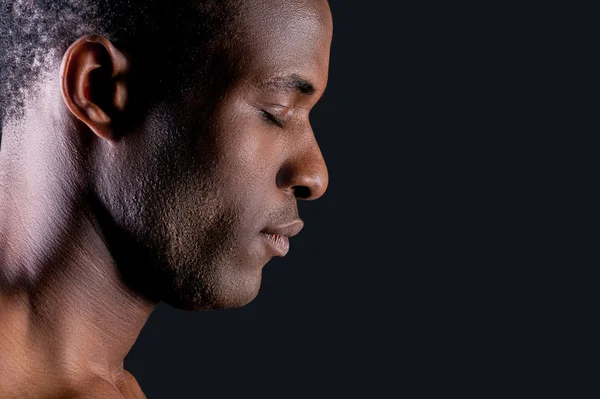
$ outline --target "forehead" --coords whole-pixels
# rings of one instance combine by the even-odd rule
[[[318,92],[326,87],[329,62],[329,55],[332,36],[332,23],[328,3],[324,0],[297,0],[293,1],[277,0],[260,0],[245,3],[239,18],[238,33],[231,49],[242,75],[252,83],[256,83],[279,76],[292,75],[299,76],[313,83]]]

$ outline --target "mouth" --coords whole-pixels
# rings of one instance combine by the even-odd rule
[[[291,223],[275,227],[268,227],[261,231],[261,235],[263,235],[268,246],[272,256],[285,256],[288,252],[290,247],[289,238],[295,236],[302,230],[304,223],[300,218],[296,218]]]
[[[262,235],[264,236],[273,256],[277,256],[284,257],[289,251],[290,245],[288,237],[284,235],[261,232]]]

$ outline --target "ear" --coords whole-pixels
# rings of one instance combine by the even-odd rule
[[[125,79],[129,69],[129,61],[108,39],[97,35],[88,35],[79,39],[70,46],[64,55],[61,66],[60,74],[62,97],[71,113],[89,127],[92,132],[102,139],[112,141],[116,139],[114,132],[114,121],[125,108],[128,91]]]

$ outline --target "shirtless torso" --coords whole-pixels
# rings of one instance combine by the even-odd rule
[[[91,377],[90,379],[79,384],[75,387],[63,386],[59,384],[49,382],[35,381],[28,383],[8,386],[0,385],[0,390],[3,399],[21,399],[25,398],[50,399],[55,399],[59,398],[70,399],[146,399],[146,395],[144,394],[135,378],[128,371],[124,371],[122,379],[118,380],[114,385],[104,379],[97,377]]]

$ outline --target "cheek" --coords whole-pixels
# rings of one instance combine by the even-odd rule
[[[281,152],[279,135],[275,129],[266,127],[263,121],[259,120],[259,116],[245,115],[232,120],[230,124],[224,125],[219,146],[222,156],[219,170],[223,172],[223,179],[233,192],[229,193],[237,198],[252,202],[269,195],[276,187],[276,176]]]

